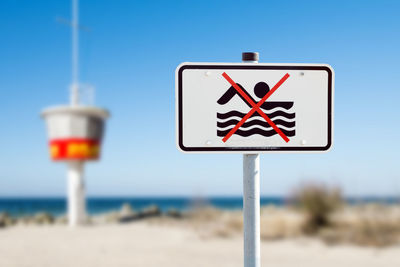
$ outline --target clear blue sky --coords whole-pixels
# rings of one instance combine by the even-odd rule
[[[329,63],[336,71],[334,150],[326,154],[264,154],[261,158],[261,194],[266,195],[287,195],[299,181],[314,179],[342,186],[347,195],[400,195],[399,139],[400,131],[400,66],[400,1],[124,1],[120,0],[108,1],[80,0],[80,23],[91,28],[90,32],[81,32],[81,80],[95,85],[97,90],[96,103],[111,110],[112,116],[108,124],[101,163],[86,165],[88,195],[240,195],[242,191],[242,155],[188,155],[178,152],[175,146],[174,89],[174,72],[177,65],[183,61],[239,62],[243,51],[259,51],[261,62],[310,63]],[[57,17],[70,18],[70,0],[38,1],[1,0],[0,6],[0,196],[62,196],[66,192],[66,165],[49,161],[44,122],[39,117],[39,112],[48,105],[61,104],[68,102],[68,87],[71,81],[70,62],[70,27],[56,22]]]

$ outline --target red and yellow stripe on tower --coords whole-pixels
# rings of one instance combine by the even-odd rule
[[[100,143],[98,140],[81,138],[69,138],[67,139],[57,139],[51,140],[49,144],[50,146],[50,155],[53,160],[94,160],[99,158],[100,152]]]

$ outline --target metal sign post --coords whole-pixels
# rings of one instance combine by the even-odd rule
[[[260,267],[260,162],[259,164],[260,154],[243,154],[243,201],[244,243],[244,267]],[[258,53],[243,53],[242,58],[243,62],[252,63],[258,63]]]
[[[243,154],[243,205],[244,237],[244,267],[260,267],[260,162],[259,164],[260,154]]]

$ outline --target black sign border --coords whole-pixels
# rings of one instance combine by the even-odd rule
[[[281,65],[277,66],[271,65],[221,65],[198,65],[195,64],[191,65],[182,65],[178,71],[178,144],[181,150],[185,152],[260,152],[289,151],[295,152],[296,151],[326,151],[330,149],[332,145],[332,97],[333,99],[332,90],[332,72],[330,68],[326,66],[309,66],[305,65],[291,66],[287,66]],[[182,108],[183,110],[182,87],[182,81],[183,71],[187,69],[233,69],[238,70],[242,69],[247,70],[251,69],[256,70],[312,70],[327,71],[328,75],[328,130],[328,142],[326,146],[322,147],[304,147],[300,146],[296,147],[246,147],[185,147],[183,144],[183,115]]]

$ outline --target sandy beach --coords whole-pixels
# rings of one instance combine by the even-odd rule
[[[29,267],[33,266],[48,267],[84,267],[161,266],[242,266],[243,253],[242,248],[242,240],[240,235],[227,238],[215,236],[211,237],[203,237],[188,227],[178,227],[141,221],[127,224],[109,224],[71,229],[64,225],[47,225],[39,226],[35,225],[11,227],[0,231],[0,266],[15,267]],[[385,248],[369,248],[347,245],[329,246],[316,239],[302,238],[294,238],[275,241],[263,241],[261,246],[262,266],[294,267],[298,266],[321,267],[348,267],[361,266],[365,267],[400,266],[400,247],[396,246]]]

